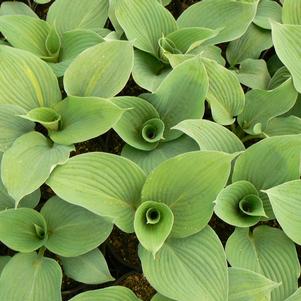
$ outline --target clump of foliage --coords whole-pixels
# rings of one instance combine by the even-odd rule
[[[125,233],[136,236],[139,241],[138,254],[144,276],[157,293],[149,298],[153,301],[301,301],[301,289],[297,287],[300,275],[301,215],[301,191],[300,168],[301,140],[301,0],[201,0],[191,5],[176,19],[169,10],[176,1],[146,0],[64,0],[46,1],[36,0],[31,7],[22,2],[4,1],[0,9],[0,165],[0,300],[15,301],[62,301],[61,285],[64,277],[95,287],[64,300],[75,301],[141,301],[129,288],[116,284],[106,257],[98,247],[107,241],[115,226]],[[80,153],[78,145],[107,134],[108,130],[124,142],[112,153],[99,151]],[[44,19],[39,17],[33,8],[52,2]],[[215,228],[234,229],[228,237],[208,225],[215,214]],[[51,197],[46,197],[45,189],[51,190]]]

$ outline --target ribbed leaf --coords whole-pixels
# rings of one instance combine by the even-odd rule
[[[285,301],[299,301],[301,296],[301,288],[299,288],[294,294],[289,297],[290,298],[285,299]]]
[[[221,29],[221,32],[214,38],[209,43],[215,44],[223,42],[235,40],[236,39],[243,35],[254,18],[256,13],[257,5],[257,1],[248,1],[218,0],[204,0],[191,6],[181,14],[178,20],[179,27],[204,27],[212,29]]]
[[[117,94],[122,90],[129,78],[133,65],[133,49],[131,43],[124,41],[108,41],[88,49],[79,55],[66,70],[64,78],[64,84],[66,92],[71,96],[88,96],[111,97]]]
[[[159,55],[159,47],[158,42],[160,38],[176,30],[178,28],[175,20],[169,11],[162,6],[157,0],[118,0],[116,7],[116,16],[128,39],[134,41],[134,46],[139,49],[157,56]]]
[[[26,113],[24,109],[18,106],[14,105],[4,104],[0,104],[0,126],[1,130],[0,137],[0,151],[4,152],[6,150],[10,147],[17,138],[30,131],[34,130],[35,125],[31,122],[23,119],[16,115],[19,115]]]
[[[105,301],[142,301],[136,297],[134,293],[127,288],[126,287],[118,286],[112,286],[114,287],[110,287],[98,290],[90,291],[85,292],[78,295],[69,300],[70,301],[100,301],[98,300]]]
[[[254,225],[260,221],[261,217],[266,216],[264,210],[262,200],[258,197],[258,192],[254,185],[247,181],[238,181],[228,186],[221,191],[218,195],[216,199],[215,204],[214,211],[217,216],[227,223],[234,226],[241,227],[249,227]]]
[[[174,216],[174,222],[171,235],[175,237],[186,237],[196,233],[205,227],[211,218],[213,211],[213,202],[219,192],[226,184],[230,173],[231,161],[234,156],[219,152],[197,151],[183,154],[165,161],[150,173],[143,187],[142,194],[142,201],[152,201],[161,202],[167,205],[171,210]],[[170,176],[170,170],[173,170],[173,177]]]
[[[267,90],[269,83],[271,79],[267,66],[266,62],[262,59],[258,60],[251,59],[247,59],[241,62],[239,70],[237,70],[238,74],[237,75],[240,82],[241,83],[246,86],[252,89],[256,89]]]
[[[151,131],[149,137],[153,139],[145,139],[143,136],[143,131],[150,125],[149,121],[154,120],[158,120],[160,117],[158,113],[154,107],[150,103],[145,100],[141,98],[128,96],[122,97],[117,97],[112,100],[114,103],[122,109],[127,109],[113,127],[119,136],[128,144],[135,148],[147,151],[154,149],[159,143],[163,135],[164,128],[164,124],[156,126],[155,125],[151,127]]]
[[[62,272],[58,263],[53,259],[40,257],[35,253],[30,253],[28,254],[18,254],[13,257],[5,267],[0,278],[0,299],[12,301],[29,300],[58,301],[62,300],[60,291],[62,279]]]
[[[241,113],[244,107],[245,99],[243,91],[237,78],[233,73],[217,63],[217,62],[208,59],[202,58],[202,62],[204,63],[208,76],[209,80],[209,89],[207,97],[207,100],[210,104],[213,117],[216,122],[224,125],[228,125],[234,122],[234,117]]]
[[[252,90],[246,93],[246,100],[245,107],[243,111],[238,117],[238,122],[244,131],[250,134],[259,134],[263,132],[267,126],[268,122],[273,118],[283,114],[287,112],[295,103],[297,99],[298,94],[294,87],[292,80],[288,78],[288,80],[278,87],[272,90]]]
[[[139,254],[142,264],[143,271],[149,282],[158,292],[167,297],[173,299],[180,301],[201,301],[199,300],[214,301],[227,300],[228,292],[228,277],[227,266],[224,251],[221,243],[218,237],[208,225],[201,232],[183,239],[169,239],[164,245],[158,253],[155,260],[151,253],[140,247]]]
[[[299,50],[301,46],[301,25],[283,25],[272,21],[272,36],[275,49],[278,56],[282,62],[287,68],[291,74],[293,79],[296,90],[301,94],[301,54]]]
[[[273,45],[271,34],[272,33],[268,30],[263,29],[253,24],[251,24],[248,29],[242,37],[229,43],[227,48],[226,55],[227,59],[231,66],[233,66],[240,63],[246,59],[258,59],[262,51],[271,48]]]
[[[184,62],[176,67],[163,81],[156,91],[152,94],[143,94],[142,96],[152,103],[159,113],[160,117],[163,121],[165,125],[164,138],[168,141],[178,138],[181,134],[179,131],[171,130],[171,128],[183,120],[193,118],[202,118],[204,111],[204,104],[205,98],[208,92],[208,79],[206,71],[202,63],[198,57]]]
[[[93,97],[71,97],[66,98],[64,101],[60,102],[54,107],[56,111],[61,117],[61,125],[57,131],[50,131],[49,135],[52,141],[61,144],[69,145],[75,143],[85,141],[101,135],[108,131],[120,118],[124,111],[110,101],[105,99]]]
[[[128,145],[125,145],[122,151],[121,155],[131,160],[141,167],[147,175],[152,170],[161,163],[170,158],[186,152],[195,151],[199,149],[197,144],[189,137],[184,135],[179,138],[175,140],[168,142],[164,143],[160,143],[154,150],[148,152],[136,149]]]
[[[185,120],[181,122],[173,128],[183,132],[189,136],[197,142],[201,150],[211,150],[220,151],[228,153],[233,153],[241,151],[245,149],[243,144],[238,137],[226,128],[218,124],[208,120],[194,119],[196,120]]]
[[[292,0],[285,0],[283,4],[282,20],[284,24],[290,24],[301,25],[301,5],[300,1]]]
[[[41,214],[34,210],[26,208],[21,208],[17,209],[8,209],[0,212],[0,241],[6,245],[10,248],[16,251],[25,252],[31,252],[43,246],[47,238],[47,226],[45,220]]]
[[[158,293],[156,295],[155,294],[151,300],[152,301],[173,301],[173,300],[161,295]]]
[[[273,21],[281,22],[282,12],[282,8],[276,1],[270,0],[260,0],[258,4],[256,16],[253,21],[253,23],[260,27],[264,29],[271,29],[270,20],[275,20]]]
[[[44,217],[47,223],[48,229],[48,239],[44,245],[53,253],[66,257],[75,257],[86,253],[92,250],[105,241],[111,232],[112,228],[112,224],[101,217],[96,215],[81,207],[70,204],[55,196],[50,199],[42,208],[41,213]]]
[[[0,256],[0,276],[2,272],[2,271],[11,258],[10,256]]]
[[[301,225],[301,184],[300,180],[296,180],[287,182],[264,191],[264,192],[268,194],[275,216],[281,227],[288,237],[301,246],[301,235],[299,230]]]
[[[268,86],[268,89],[272,90],[272,89],[276,88],[286,81],[290,78],[291,78],[291,75],[285,66],[283,66],[277,70],[274,74]]]
[[[280,285],[280,283],[277,283],[265,277],[260,274],[253,272],[249,270],[238,268],[229,268],[229,294],[228,301],[238,301],[245,300],[243,301],[264,300],[270,300],[271,292],[272,290]]]
[[[28,111],[34,108],[42,106],[49,107],[58,102],[61,98],[61,94],[56,77],[49,66],[34,55],[24,51],[5,46],[0,46],[0,76],[1,80],[0,85],[0,104],[13,104],[21,107]]]
[[[104,27],[106,21],[108,17],[108,12],[109,4],[108,0],[91,0],[87,1],[77,0],[72,0],[71,2],[68,0],[56,0],[49,9],[47,16],[47,21],[51,24],[55,25],[60,34],[69,31],[80,28],[85,29],[97,30],[100,28]]]
[[[40,187],[47,179],[55,166],[66,162],[73,147],[69,146],[64,146],[50,143],[48,139],[38,132],[30,132],[18,138],[11,147],[4,153],[1,166],[1,174],[3,182],[10,196],[14,198],[17,206],[20,200],[25,196],[31,193]]]
[[[111,275],[109,270],[105,259],[99,249],[95,249],[87,253],[77,257],[66,258],[66,257],[61,258],[63,264],[64,272],[67,276],[79,282],[90,284],[101,284],[107,282],[115,280]]]
[[[282,301],[296,290],[298,286],[298,279],[300,272],[300,267],[295,246],[293,242],[289,240],[285,234],[281,230],[265,226],[259,226],[252,233],[249,233],[249,229],[243,229],[237,228],[227,241],[226,250],[228,260],[232,266],[251,270],[261,274],[273,281],[282,284],[273,290],[271,301]]]
[[[35,3],[40,4],[45,4],[50,2],[52,0],[34,0]]]
[[[15,2],[9,1],[5,1],[1,3],[0,14],[0,16],[7,15],[25,15],[30,16],[35,18],[39,18],[36,14],[29,6],[22,2],[13,1]]]
[[[293,116],[289,116],[287,117],[281,117],[273,118],[268,124],[264,132],[265,136],[269,136],[289,135],[300,134],[301,132],[301,120],[299,117]]]
[[[138,208],[135,214],[135,218],[134,223],[135,233],[139,241],[144,248],[152,253],[154,257],[163,245],[172,230],[174,219],[173,213],[169,207],[163,203],[150,201],[144,201]]]
[[[129,160],[112,154],[94,152],[96,153],[83,154],[72,158],[65,164],[56,168],[46,183],[55,191],[58,196],[72,204],[86,208],[94,213],[102,216],[106,216],[112,219],[116,225],[126,232],[133,232],[134,213],[140,201],[140,193],[145,180],[145,175],[139,167]],[[76,177],[74,177],[74,170],[76,170]]]

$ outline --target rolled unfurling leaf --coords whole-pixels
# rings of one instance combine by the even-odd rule
[[[247,181],[238,181],[228,186],[219,193],[216,200],[216,204],[214,210],[218,217],[219,217],[228,224],[239,227],[249,227],[255,225],[261,218],[266,216],[263,206],[263,203],[259,196],[258,192],[254,185]]]
[[[154,257],[163,245],[165,241],[171,232],[174,220],[174,216],[171,210],[168,206],[163,203],[156,202],[152,201],[146,201],[141,204],[137,210],[135,216],[134,224],[135,232],[139,240],[143,247],[152,253]]]
[[[154,118],[149,120],[143,125],[142,132],[141,130],[143,139],[146,141],[151,143],[160,141],[163,137],[164,130],[165,126],[162,120],[158,118]]]
[[[31,121],[40,123],[42,125],[49,130],[54,131],[58,130],[60,125],[61,120],[61,116],[56,111],[51,108],[44,107],[40,107],[34,109],[30,111],[25,115],[21,115],[19,116],[23,118]]]

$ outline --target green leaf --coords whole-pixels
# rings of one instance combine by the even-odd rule
[[[54,259],[40,257],[35,253],[31,253],[29,254],[18,254],[13,257],[5,267],[0,278],[0,299],[12,301],[29,300],[58,301],[62,300],[60,289],[61,289],[62,273],[60,266]]]
[[[67,146],[52,144],[48,139],[38,132],[30,132],[18,138],[14,143],[11,148],[4,153],[1,166],[1,174],[3,182],[10,196],[14,198],[17,206],[20,200],[25,196],[31,193],[40,187],[45,182],[56,165],[65,163],[69,157],[69,153],[73,150],[73,146]]]
[[[98,300],[105,301],[141,301],[141,299],[138,299],[134,293],[132,291],[125,287],[119,286],[111,286],[113,287],[109,287],[102,289],[91,291],[89,291],[79,294],[68,301],[100,301]]]
[[[164,143],[160,143],[154,150],[150,151],[143,151],[132,147],[126,144],[122,150],[121,155],[129,159],[134,162],[143,169],[146,174],[147,174],[153,169],[161,163],[170,158],[186,152],[195,151],[199,149],[197,144],[189,137],[184,135],[179,138],[175,140],[168,142]]]
[[[152,301],[175,301],[173,300],[168,298],[157,293],[156,296],[155,294],[151,300]]]
[[[123,89],[129,78],[133,65],[133,49],[131,43],[126,41],[108,41],[91,47],[79,55],[71,64],[65,72],[64,81],[65,90],[69,96],[95,96],[108,98],[118,94]]]
[[[270,300],[271,292],[272,290],[280,285],[280,283],[277,283],[265,277],[260,274],[253,272],[249,270],[238,268],[229,268],[229,294],[228,301],[238,301],[245,300],[243,301],[263,300]]]
[[[57,131],[53,130],[49,131],[49,136],[55,143],[67,145],[84,141],[94,138],[103,134],[109,130],[121,117],[124,111],[107,99],[92,97],[71,97],[66,98],[64,101],[58,103],[54,108],[57,113],[61,116],[61,125]]]
[[[301,292],[301,288],[299,288],[295,293],[286,299],[284,300],[287,301],[298,301],[300,300]]]
[[[138,208],[135,214],[134,226],[137,237],[142,246],[153,254],[154,258],[156,254],[160,249],[163,245],[165,241],[168,237],[172,229],[174,220],[174,216],[171,210],[168,206],[163,203],[156,202],[150,201],[144,201]]]
[[[23,119],[18,116],[27,112],[24,109],[18,106],[9,104],[0,104],[0,126],[1,130],[0,137],[0,151],[4,152],[6,150],[10,147],[16,139],[26,133],[34,130],[35,124],[29,121]]]
[[[50,31],[50,27],[48,23],[42,20],[28,16],[20,15],[10,15],[6,16],[0,16],[0,30],[1,32],[12,46],[29,51],[41,57],[47,57],[50,55],[46,47],[46,40]]]
[[[198,57],[184,62],[173,69],[171,73],[165,78],[156,91],[152,94],[143,94],[142,97],[146,98],[157,110],[161,118],[165,125],[164,137],[167,141],[177,139],[181,134],[181,132],[170,129],[183,120],[193,118],[202,118],[204,113],[204,106],[205,98],[208,92],[208,78],[204,66]]]
[[[226,55],[227,59],[231,66],[233,66],[240,63],[246,59],[258,59],[262,51],[271,48],[273,45],[271,34],[272,33],[268,30],[263,29],[253,24],[251,24],[248,29],[243,36],[238,39],[231,42],[229,44],[226,51]]]
[[[247,181],[238,181],[228,186],[221,191],[216,198],[214,210],[215,214],[221,219],[227,223],[234,226],[241,227],[249,227],[254,225],[260,221],[261,217],[266,217],[265,212],[263,207],[263,203],[259,196],[258,197],[258,192],[254,185]]]
[[[27,5],[24,3],[16,1],[5,1],[1,3],[0,14],[0,16],[9,15],[25,15],[30,16],[35,18],[39,18],[35,12]]]
[[[245,103],[245,99],[244,94],[236,75],[229,70],[220,65],[216,62],[212,60],[202,58],[202,62],[204,63],[208,76],[209,80],[209,89],[207,99],[211,107],[213,118],[216,122],[223,125],[227,125],[231,124],[235,121],[234,116],[236,116],[242,112]]]
[[[88,2],[80,0],[74,0],[71,2],[68,0],[56,0],[50,7],[47,16],[47,20],[50,24],[55,25],[59,33],[61,34],[65,32],[80,28],[85,29],[97,30],[100,28],[104,27],[106,21],[108,17],[108,12],[109,4],[108,0],[89,0]],[[66,11],[68,13],[66,16]]]
[[[301,5],[300,1],[290,0],[286,0],[283,4],[282,20],[284,24],[290,24],[301,25]]]
[[[46,129],[56,131],[58,130],[61,122],[61,115],[57,113],[54,109],[45,107],[41,107],[30,110],[26,115],[22,115],[18,116],[21,117],[30,121],[39,123],[45,127]]]
[[[61,100],[61,94],[57,80],[55,75],[47,64],[34,55],[24,51],[10,47],[4,46],[0,46],[0,75],[1,79],[0,86],[0,104],[13,104],[21,107],[28,111],[37,107],[50,107]]]
[[[213,29],[221,29],[220,33],[210,41],[211,45],[234,40],[242,36],[249,26],[255,16],[257,7],[257,1],[248,1],[217,0],[204,0],[191,6],[182,13],[178,20],[178,23],[181,28],[186,27],[203,27]]]
[[[196,141],[199,146],[200,150],[209,150],[220,151],[228,153],[233,153],[245,150],[244,145],[236,135],[226,128],[218,124],[208,120],[197,119],[193,120],[185,120],[181,122],[173,128],[181,131]]]
[[[100,284],[111,281],[115,280],[111,275],[109,270],[105,259],[99,249],[95,249],[87,253],[77,257],[66,258],[66,257],[61,258],[63,264],[64,272],[67,276],[79,282],[90,284]]]
[[[135,209],[137,208],[140,200],[140,193],[145,180],[145,176],[142,170],[134,163],[122,157],[106,153],[95,152],[76,156],[68,160],[68,162],[62,166],[58,166],[53,172],[47,182],[47,183],[55,192],[58,196],[72,204],[83,207],[96,214],[111,218],[115,224],[125,232],[133,232],[133,225]],[[76,177],[74,177],[74,170],[76,170]]]
[[[142,263],[143,272],[152,286],[161,294],[171,299],[179,300],[200,301],[200,300],[213,301],[227,300],[228,292],[228,278],[227,265],[224,252],[223,247],[218,237],[208,225],[201,232],[183,239],[170,239],[166,241],[154,260],[152,254],[141,247],[139,249],[139,256]]]
[[[271,79],[267,66],[266,62],[262,59],[258,60],[251,59],[247,59],[243,61],[242,61],[240,65],[239,70],[237,70],[238,74],[237,75],[240,82],[242,84],[252,89],[256,89],[267,90]]]
[[[210,45],[202,45],[193,49],[188,53],[191,55],[199,55],[202,57],[204,57],[215,61],[219,64],[223,66],[227,65],[226,64],[226,62],[222,55],[222,50],[218,46]]]
[[[16,251],[23,252],[31,252],[43,246],[47,238],[47,226],[45,220],[42,215],[33,209],[23,208],[18,209],[8,209],[0,212],[0,241],[6,245],[10,248]]]
[[[245,107],[243,111],[238,117],[238,122],[242,129],[246,132],[253,135],[262,133],[266,128],[269,121],[273,118],[283,114],[293,107],[297,99],[298,94],[294,87],[292,80],[288,78],[288,80],[278,87],[272,90],[259,90],[255,89],[250,91],[246,93],[246,100]]]
[[[196,233],[203,229],[208,223],[213,213],[213,202],[219,192],[226,184],[230,173],[231,163],[234,156],[220,152],[197,151],[180,155],[164,162],[151,172],[147,178],[142,191],[142,202],[147,201],[156,201],[167,205],[171,210],[174,216],[174,222],[171,234],[174,237],[186,237]],[[174,170],[172,178],[170,175],[170,170]]]
[[[46,204],[42,207],[41,213],[44,217],[48,226],[48,239],[45,245],[51,252],[66,257],[75,257],[86,253],[94,249],[106,240],[112,230],[112,224],[101,217],[81,207],[70,204],[55,196],[48,200]]]
[[[133,78],[136,83],[141,87],[151,92],[155,91],[163,80],[169,73],[172,69],[170,66],[165,64],[150,54],[139,50],[135,49],[134,65],[132,73]]]
[[[301,25],[285,25],[274,22],[272,22],[272,37],[275,49],[278,56],[282,62],[287,68],[291,74],[293,79],[294,85],[297,91],[301,94],[301,64],[300,66],[301,58],[301,54],[299,50],[301,46],[300,42],[301,40]]]
[[[119,136],[128,144],[135,148],[147,151],[151,150],[157,147],[160,141],[163,137],[163,133],[165,125],[159,121],[160,116],[152,104],[141,98],[128,96],[116,97],[111,100],[122,109],[126,110],[113,127]]]
[[[162,6],[157,0],[119,0],[116,5],[116,9],[115,13],[118,21],[123,29],[128,39],[133,41],[135,47],[146,52],[150,53],[155,56],[159,56],[159,47],[158,42],[160,38],[176,30],[177,26],[176,21],[169,11]]]
[[[274,74],[267,88],[271,90],[276,88],[286,81],[290,78],[291,78],[291,75],[285,66],[283,66],[277,70]]]
[[[248,229],[236,228],[235,232],[230,237],[227,242],[226,249],[227,258],[231,265],[231,266],[250,270],[263,275],[273,281],[282,284],[272,291],[272,301],[282,301],[296,290],[298,286],[298,279],[300,272],[300,267],[295,246],[293,242],[289,240],[285,234],[281,230],[265,226],[258,226],[251,234]]]
[[[50,2],[52,0],[34,0],[35,3],[40,4],[46,4]]]
[[[301,132],[301,120],[299,117],[293,116],[290,116],[286,117],[277,117],[270,120],[264,132],[265,135],[269,137],[273,136],[286,135],[291,135],[300,134]]]
[[[301,200],[300,196],[301,188],[301,184],[300,180],[296,180],[287,182],[264,191],[264,192],[268,194],[275,216],[281,227],[288,237],[301,246],[301,236],[299,231],[301,223]]]
[[[254,18],[253,23],[260,27],[264,29],[271,29],[270,20],[281,22],[282,14],[282,8],[276,1],[270,0],[261,0],[258,5],[256,17]]]
[[[0,256],[0,277],[1,275],[1,274],[4,268],[11,258],[10,256]]]

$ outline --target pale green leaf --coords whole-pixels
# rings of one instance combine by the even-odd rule
[[[176,30],[177,26],[176,21],[169,11],[162,6],[157,0],[118,0],[115,13],[118,21],[127,36],[128,40],[133,40],[134,46],[139,49],[157,56],[159,55],[159,46],[158,42],[160,38]]]
[[[175,301],[173,300],[159,294],[158,292],[156,295],[155,294],[151,300],[152,301]]]
[[[226,55],[227,59],[231,66],[233,66],[240,63],[246,59],[258,59],[262,51],[271,48],[273,45],[271,34],[272,33],[268,30],[263,29],[253,24],[251,24],[248,29],[242,37],[229,43],[226,51]]]
[[[43,257],[39,257],[36,253],[22,254],[21,253],[14,256],[5,267],[0,278],[0,300],[19,301],[32,300],[55,301],[62,301],[61,292],[62,272],[58,263],[53,259]]]
[[[115,280],[111,275],[109,270],[105,259],[99,249],[95,249],[87,253],[77,257],[73,257],[67,258],[65,257],[61,258],[63,264],[64,272],[67,276],[79,282],[90,284],[101,284],[107,282]]]
[[[65,90],[69,96],[87,96],[112,97],[120,92],[128,81],[133,65],[133,48],[131,43],[126,41],[108,41],[89,48],[80,54],[72,63],[65,72],[64,81]]]
[[[213,213],[213,202],[216,198],[218,193],[226,184],[230,173],[231,161],[235,156],[220,152],[196,151],[198,152],[191,152],[177,156],[166,161],[161,164],[149,174],[143,187],[142,194],[142,201],[154,201],[166,204],[171,210],[174,216],[174,222],[171,234],[174,237],[186,237],[196,233],[203,229],[208,223]],[[174,172],[172,177],[169,175],[171,170]]]
[[[272,22],[272,37],[275,49],[278,56],[282,62],[287,68],[291,74],[293,79],[294,85],[297,91],[301,94],[301,54],[299,50],[301,47],[301,25],[284,25],[276,22]]]
[[[299,117],[293,116],[289,116],[285,117],[277,117],[270,120],[264,132],[265,135],[271,137],[271,136],[288,135],[301,134],[301,120]]]
[[[135,211],[140,201],[140,193],[145,180],[145,176],[142,170],[135,164],[129,160],[112,154],[96,152],[94,153],[82,154],[68,160],[68,162],[62,166],[58,166],[53,172],[47,182],[47,183],[55,192],[60,197],[68,202],[85,208],[99,215],[111,218],[116,225],[126,232],[134,232],[133,224]],[[74,177],[74,170],[76,170],[76,177]]]
[[[202,45],[193,49],[188,53],[191,55],[199,55],[202,57],[204,57],[215,61],[219,64],[223,66],[227,65],[226,64],[226,62],[222,54],[222,49],[217,46],[211,45],[206,45],[204,46]]]
[[[295,293],[286,299],[284,300],[287,301],[299,301],[301,297],[301,288],[299,288]]]
[[[73,150],[73,146],[66,146],[54,144],[41,134],[37,132],[30,132],[18,138],[14,143],[11,148],[4,153],[1,166],[1,174],[3,182],[10,196],[12,196],[15,200],[17,205],[22,198],[36,190],[45,182],[56,165],[65,163],[69,157],[69,153]]]
[[[212,60],[202,58],[202,62],[204,63],[208,76],[209,80],[209,89],[207,99],[210,105],[213,118],[216,122],[223,125],[227,125],[231,124],[235,121],[234,117],[241,113],[244,107],[245,101],[244,93],[236,76],[229,70]]]
[[[0,212],[0,241],[7,246],[12,249],[16,251],[25,252],[31,252],[43,246],[47,238],[47,226],[45,220],[42,215],[33,209],[23,208],[18,209],[8,209]]]
[[[168,206],[163,203],[151,201],[144,201],[138,208],[135,214],[135,218],[134,223],[135,233],[139,241],[144,248],[152,253],[154,257],[163,245],[165,241],[168,237],[171,231],[173,226],[174,218],[173,214],[171,210]]]
[[[168,142],[164,143],[160,143],[154,150],[150,151],[144,151],[136,149],[126,144],[122,150],[121,155],[131,160],[141,167],[147,175],[152,170],[161,163],[170,158],[186,152],[195,151],[199,149],[197,144],[189,137],[184,135],[179,138],[175,140]]]
[[[142,263],[143,272],[152,286],[161,294],[171,299],[182,301],[201,301],[199,300],[214,301],[227,300],[228,292],[228,276],[227,265],[224,252],[223,247],[218,237],[208,225],[201,232],[183,239],[169,239],[163,246],[154,259],[151,253],[140,247],[139,252],[139,256]]]
[[[56,0],[50,7],[47,16],[47,21],[51,24],[55,25],[60,34],[69,31],[80,28],[85,29],[97,30],[100,28],[104,27],[106,21],[108,17],[109,1],[107,0],[91,0],[87,1],[77,0],[72,0],[71,2],[68,0]]]
[[[255,17],[257,6],[257,1],[244,1],[236,0],[238,1],[228,0],[204,0],[194,4],[184,11],[178,19],[178,23],[181,28],[186,27],[204,27],[212,29],[221,29],[220,33],[209,42],[215,44],[234,40],[243,35]]]
[[[290,24],[301,25],[301,5],[300,1],[296,0],[285,0],[283,4],[282,20],[284,24]]]
[[[242,129],[246,132],[253,135],[255,134],[259,134],[265,131],[268,123],[272,118],[279,116],[285,113],[291,109],[295,103],[297,99],[298,94],[294,87],[292,80],[290,78],[278,87],[272,90],[259,90],[255,89],[250,91],[246,93],[246,101],[244,109],[242,113],[238,117],[238,122]]]
[[[280,285],[280,283],[277,283],[265,277],[260,274],[253,272],[249,270],[238,268],[229,268],[229,294],[228,301],[247,301],[262,300],[260,301],[270,300],[271,292],[272,290]]]
[[[260,27],[264,29],[271,29],[270,20],[275,20],[273,21],[281,22],[282,14],[282,7],[276,1],[270,0],[260,0],[257,9],[256,17],[254,18],[253,23]]]
[[[4,1],[1,3],[0,12],[0,16],[7,15],[25,15],[30,16],[35,18],[39,18],[37,15],[29,6],[22,2],[14,1]]]
[[[0,276],[2,272],[2,271],[7,263],[8,263],[11,258],[10,256],[0,256]]]
[[[47,223],[48,229],[48,239],[44,245],[53,253],[66,257],[75,257],[86,253],[94,249],[106,240],[112,230],[112,224],[101,217],[81,207],[70,204],[56,196],[49,199],[40,212],[44,217]]]
[[[291,78],[291,75],[285,66],[283,66],[277,70],[274,74],[272,78],[269,83],[268,88],[270,90],[277,88],[279,86],[290,78]]]
[[[34,0],[35,3],[40,4],[46,4],[50,2],[52,0]]]
[[[33,130],[35,126],[32,122],[22,119],[18,115],[24,114],[27,112],[22,108],[16,105],[4,104],[0,104],[0,126],[1,130],[0,137],[0,151],[4,152],[6,150],[11,146],[16,139],[24,134]]]
[[[181,122],[177,125],[174,128],[183,132],[190,137],[196,141],[199,146],[200,150],[209,150],[220,151],[228,153],[233,153],[241,151],[245,149],[243,144],[238,137],[226,128],[218,124],[208,120],[196,119],[194,120],[185,120]]]
[[[103,134],[109,130],[119,120],[123,113],[122,109],[115,105],[109,100],[95,97],[74,97],[70,96],[61,102],[57,103],[55,107],[56,112],[61,116],[61,124],[58,130],[53,130],[49,131],[49,136],[55,143],[68,145],[88,140],[94,138]]]
[[[55,75],[47,64],[34,55],[24,51],[10,47],[4,46],[0,46],[0,104],[13,104],[21,107],[28,111],[34,108],[42,106],[49,107],[61,100],[61,94],[57,80]]]
[[[132,291],[125,287],[119,286],[111,286],[113,287],[109,287],[102,289],[92,291],[88,291],[80,294],[76,296],[69,300],[70,301],[100,301],[98,300],[105,301],[141,301],[141,299],[138,299],[134,293]]]
[[[300,274],[300,267],[295,246],[293,242],[289,240],[285,234],[281,230],[266,226],[258,226],[251,234],[248,229],[236,228],[235,232],[230,237],[227,242],[226,251],[228,260],[233,267],[244,268],[261,274],[273,281],[277,283],[281,283],[281,285],[273,290],[271,296],[271,301],[282,301],[296,290],[298,286],[298,278]]]

